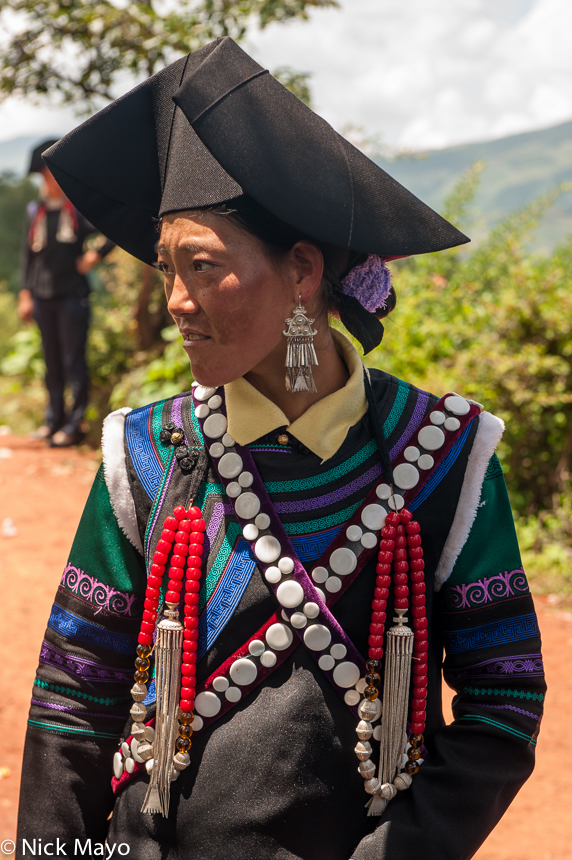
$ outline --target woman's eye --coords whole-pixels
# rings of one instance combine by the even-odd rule
[[[193,260],[193,266],[196,272],[205,272],[211,268],[213,264],[207,261],[201,260]]]
[[[166,275],[172,273],[167,263],[162,261],[157,261],[152,264],[154,268],[155,268],[162,273]]]

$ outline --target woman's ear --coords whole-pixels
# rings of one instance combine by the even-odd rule
[[[303,304],[309,303],[319,288],[322,280],[324,268],[323,254],[315,244],[307,240],[299,240],[292,248],[289,253],[292,270],[294,274],[293,293],[292,301],[297,302],[300,296]]]

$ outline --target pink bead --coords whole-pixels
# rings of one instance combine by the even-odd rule
[[[196,669],[195,664],[183,663],[181,667],[181,672],[183,676],[188,677],[194,676],[196,673]]]
[[[194,606],[198,605],[199,601],[199,596],[198,592],[191,592],[185,594],[185,604],[189,606]]]
[[[394,577],[394,584],[397,585],[407,585],[409,580],[408,574],[404,573],[399,573],[401,574],[396,574]]]
[[[388,575],[378,574],[376,578],[376,587],[383,588],[389,588],[391,584],[391,577]]]
[[[393,558],[393,554],[394,553],[380,550],[378,554],[378,560],[379,564],[391,564]]]
[[[181,555],[173,555],[170,563],[172,567],[181,568],[185,567],[185,557]]]
[[[407,551],[404,547],[403,549],[396,549],[394,554],[394,558],[396,562],[402,562],[407,561],[408,556]]]
[[[379,624],[384,624],[386,620],[386,611],[372,611],[372,622]]]
[[[387,600],[383,599],[374,599],[372,602],[372,609],[378,612],[385,612],[387,605]]]
[[[382,635],[384,631],[384,624],[380,623],[370,623],[370,634],[375,635]]]
[[[174,590],[170,589],[166,592],[165,599],[167,603],[178,604],[180,598],[180,594]]]
[[[175,539],[176,532],[171,529],[165,528],[161,531],[160,539],[170,544],[172,544]]]
[[[199,621],[197,616],[193,616],[189,617],[185,616],[184,621],[184,625],[185,629],[192,630],[198,628]]]
[[[413,617],[413,627],[415,632],[427,629],[428,625],[427,617],[424,615],[420,617]]]
[[[396,598],[406,598],[409,594],[409,590],[408,586],[403,585],[395,586],[394,593]]]
[[[382,539],[380,542],[379,550],[386,552],[393,552],[394,548],[395,548],[395,544],[394,540],[386,539]]]
[[[153,623],[155,622],[157,617],[157,613],[153,611],[146,609],[143,611],[142,618],[143,620],[148,622]]]
[[[151,599],[158,599],[160,596],[160,591],[158,588],[154,587],[148,585],[146,589],[146,598]]]
[[[189,542],[202,545],[204,542],[204,532],[196,532],[192,531],[189,536]]]
[[[412,694],[415,699],[419,699],[424,700],[427,696],[427,691],[426,687],[416,686],[412,688]]]
[[[187,578],[185,585],[185,590],[190,593],[198,593],[200,589],[200,584],[198,580],[190,579]]]
[[[187,545],[189,542],[189,533],[182,530],[178,530],[175,534],[175,543],[181,543]]]
[[[387,600],[389,593],[388,588],[380,588],[376,587],[374,590],[374,595],[376,599],[381,600]]]
[[[399,514],[401,523],[406,524],[408,524],[412,519],[412,513],[407,509],[405,508],[401,510]]]
[[[157,544],[157,551],[168,554],[170,552],[172,544],[168,542],[163,540],[159,540]]]
[[[152,634],[146,633],[142,631],[138,635],[138,643],[144,645],[151,645],[153,642],[153,638]]]
[[[403,609],[407,610],[408,608],[408,600],[405,598],[395,598],[394,603],[395,609]]]
[[[386,525],[393,526],[398,526],[400,519],[399,514],[395,512],[390,512],[387,516],[385,521]]]
[[[386,524],[381,531],[381,535],[383,539],[393,539],[396,534],[396,529],[391,525],[387,525],[387,518],[386,520]]]
[[[162,578],[157,576],[152,575],[148,577],[147,584],[150,587],[154,588],[158,588],[161,586],[162,582]]]
[[[409,568],[408,562],[406,561],[400,561],[395,563],[394,568],[395,572],[398,573],[407,573]]]
[[[381,660],[384,652],[382,647],[370,647],[368,650],[368,655],[370,659],[376,659]]]
[[[185,699],[181,699],[180,704],[180,709],[186,713],[191,713],[193,710],[194,705],[194,701],[190,701]]]
[[[426,710],[411,710],[411,722],[424,722],[426,717]]]
[[[189,553],[189,548],[187,544],[181,543],[176,543],[174,546],[174,552],[176,556],[180,556],[184,557]]]
[[[426,586],[424,581],[420,582],[414,581],[411,586],[412,593],[418,595],[425,594],[426,590]]]
[[[196,506],[190,508],[187,512],[187,516],[191,521],[200,519],[201,515],[201,513],[200,509]]]
[[[410,727],[411,733],[419,734],[423,734],[425,729],[425,722],[411,722]]]
[[[408,535],[412,535],[420,533],[420,524],[416,521],[411,521],[406,526],[406,531]]]
[[[181,521],[185,519],[186,517],[186,512],[184,507],[182,506],[177,506],[173,511],[173,515],[177,520]]]
[[[373,648],[378,647],[382,647],[383,643],[383,636],[379,635],[372,635],[370,634],[368,638],[368,645]]]
[[[152,563],[150,567],[150,574],[159,577],[163,577],[165,570],[165,565],[160,565]]]
[[[412,560],[417,559],[423,559],[423,550],[420,546],[418,547],[413,547],[409,548],[409,556]]]

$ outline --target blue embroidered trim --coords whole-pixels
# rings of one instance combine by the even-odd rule
[[[149,430],[149,420],[152,407],[148,406],[133,411],[127,415],[125,427],[125,437],[130,457],[139,480],[150,498],[154,499],[159,488],[163,474],[163,465],[159,460],[152,441]]]
[[[206,654],[229,620],[238,604],[249,582],[257,562],[251,552],[248,542],[242,536],[238,541],[224,573],[212,594],[201,617],[199,625],[199,648],[197,654],[198,661]]]
[[[103,649],[122,654],[134,654],[137,644],[137,636],[108,631],[86,621],[54,604],[48,623],[49,627],[61,635],[74,640],[94,645]]]
[[[528,639],[541,635],[535,614],[531,614],[515,617],[460,631],[447,631],[444,635],[446,649],[447,653],[452,654],[478,649],[486,648],[515,641]]]
[[[472,420],[466,427],[462,434],[455,442],[450,450],[420,492],[408,505],[408,509],[412,511],[416,510],[428,497],[437,487],[452,467],[460,454],[468,436],[472,425]]]
[[[299,537],[291,536],[291,542],[301,562],[312,561],[319,559],[333,540],[337,537],[343,526],[337,526],[326,531]]]

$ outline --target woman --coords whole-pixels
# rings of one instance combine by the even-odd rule
[[[502,423],[456,394],[439,399],[376,370],[367,374],[349,341],[328,327],[327,311],[335,312],[368,351],[381,341],[381,317],[396,301],[384,260],[459,245],[467,238],[412,196],[294,98],[227,38],[185,57],[73,132],[49,152],[47,162],[68,195],[104,234],[163,271],[170,312],[179,327],[197,384],[191,393],[134,411],[118,410],[104,424],[102,467],[87,504],[49,623],[34,690],[22,785],[19,837],[61,840],[145,858],[294,858],[336,860],[410,857],[439,860],[471,857],[530,773],[544,693],[537,623],[520,561],[504,480],[494,453]],[[456,690],[454,724],[444,727],[441,711],[441,664],[444,645],[446,681]],[[137,647],[135,685],[130,672]]]

